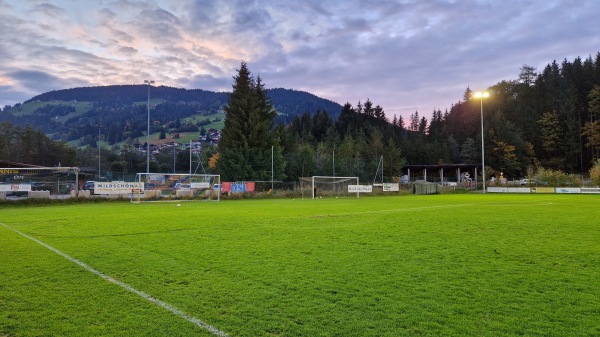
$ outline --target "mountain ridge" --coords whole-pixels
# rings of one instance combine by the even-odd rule
[[[93,142],[99,132],[103,134],[101,138],[110,140],[110,144],[133,138],[137,138],[146,133],[148,115],[146,103],[150,100],[151,133],[162,132],[174,133],[183,132],[193,132],[198,134],[212,122],[221,121],[224,117],[222,108],[229,100],[229,92],[214,92],[201,89],[188,89],[140,84],[138,85],[119,85],[73,88],[50,91],[33,97],[23,103],[2,111],[0,115],[0,122],[7,122],[21,126],[30,126],[43,132],[56,140],[77,141],[83,145]],[[277,113],[275,124],[288,124],[297,116],[307,113],[312,115],[319,111],[325,111],[335,120],[343,108],[340,104],[303,91],[280,88],[273,88],[266,91]],[[98,125],[102,125],[102,130],[98,130]]]
[[[129,104],[145,101],[149,98],[153,99],[160,99],[190,102],[204,102],[209,100],[219,104],[226,104],[230,92],[218,92],[201,89],[189,89],[164,86],[149,86],[141,84],[142,85],[116,85],[74,88],[54,90],[38,95],[26,101],[22,104],[39,101],[77,101],[100,102],[108,100]],[[270,88],[265,90],[273,104],[274,108],[280,113],[298,115],[308,112],[312,114],[318,110],[326,111],[335,119],[343,107],[338,103],[315,95],[305,91],[282,88]],[[294,104],[292,108],[289,101]]]

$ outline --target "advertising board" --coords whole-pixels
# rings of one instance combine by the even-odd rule
[[[351,193],[371,193],[372,191],[373,186],[371,185],[348,185],[348,192]]]
[[[206,189],[211,187],[211,186],[210,182],[191,182],[190,184],[190,188],[193,189]]]
[[[223,182],[221,188],[221,192],[225,193],[229,192],[236,193],[241,193],[248,192],[250,193],[255,192],[255,182]]]
[[[507,187],[507,192],[510,193],[531,193],[531,189],[528,187],[509,187],[508,189]]]
[[[487,187],[487,192],[492,193],[508,193],[508,188],[504,187]]]
[[[577,194],[581,193],[581,188],[560,187],[559,187],[555,188],[555,193],[564,194]]]
[[[397,183],[383,183],[383,191],[386,192],[395,192],[399,191],[399,184]]]
[[[0,184],[0,192],[28,192],[32,190],[31,188],[31,184]]]
[[[554,193],[555,191],[556,190],[552,187],[532,187],[531,190],[532,193]]]
[[[94,194],[119,194],[140,193],[144,193],[144,183],[136,182],[94,182]]]

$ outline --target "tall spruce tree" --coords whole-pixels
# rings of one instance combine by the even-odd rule
[[[272,175],[272,162],[276,166],[277,178],[281,179],[284,165],[280,147],[276,149],[276,155],[274,149],[275,143],[272,129],[276,113],[267,95],[260,77],[255,80],[252,76],[245,62],[241,62],[240,68],[232,86],[233,90],[229,97],[228,103],[224,109],[226,116],[220,141],[218,146],[219,158],[216,164],[217,171],[222,175],[222,179],[228,181],[257,180],[270,180]]]

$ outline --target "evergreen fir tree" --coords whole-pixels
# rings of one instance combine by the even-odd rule
[[[229,97],[229,101],[224,109],[226,116],[218,148],[219,155],[216,167],[223,180],[228,181],[257,180],[271,180],[271,163],[273,154],[273,162],[280,173],[276,176],[281,179],[284,165],[283,158],[279,145],[276,154],[272,130],[276,113],[267,95],[260,77],[254,80],[245,62],[242,62],[237,74],[234,78],[233,90]]]

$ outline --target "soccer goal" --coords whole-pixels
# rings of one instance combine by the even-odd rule
[[[136,176],[136,182],[142,187],[132,194],[132,202],[137,203],[151,201],[220,201],[221,189],[221,182],[220,175],[202,174],[183,174],[161,173],[138,173]]]
[[[0,168],[0,192],[3,196],[26,197],[33,197],[40,198],[53,196],[57,197],[61,196],[68,197],[75,195],[79,188],[79,168],[75,167],[31,167],[23,168],[19,167],[17,168]]]
[[[359,185],[359,177],[346,177],[324,176],[313,176],[311,177],[304,177],[300,178],[300,184],[302,192],[302,198],[306,197],[314,199],[316,198],[333,197],[354,196],[359,197],[359,192],[349,192],[349,185]]]

